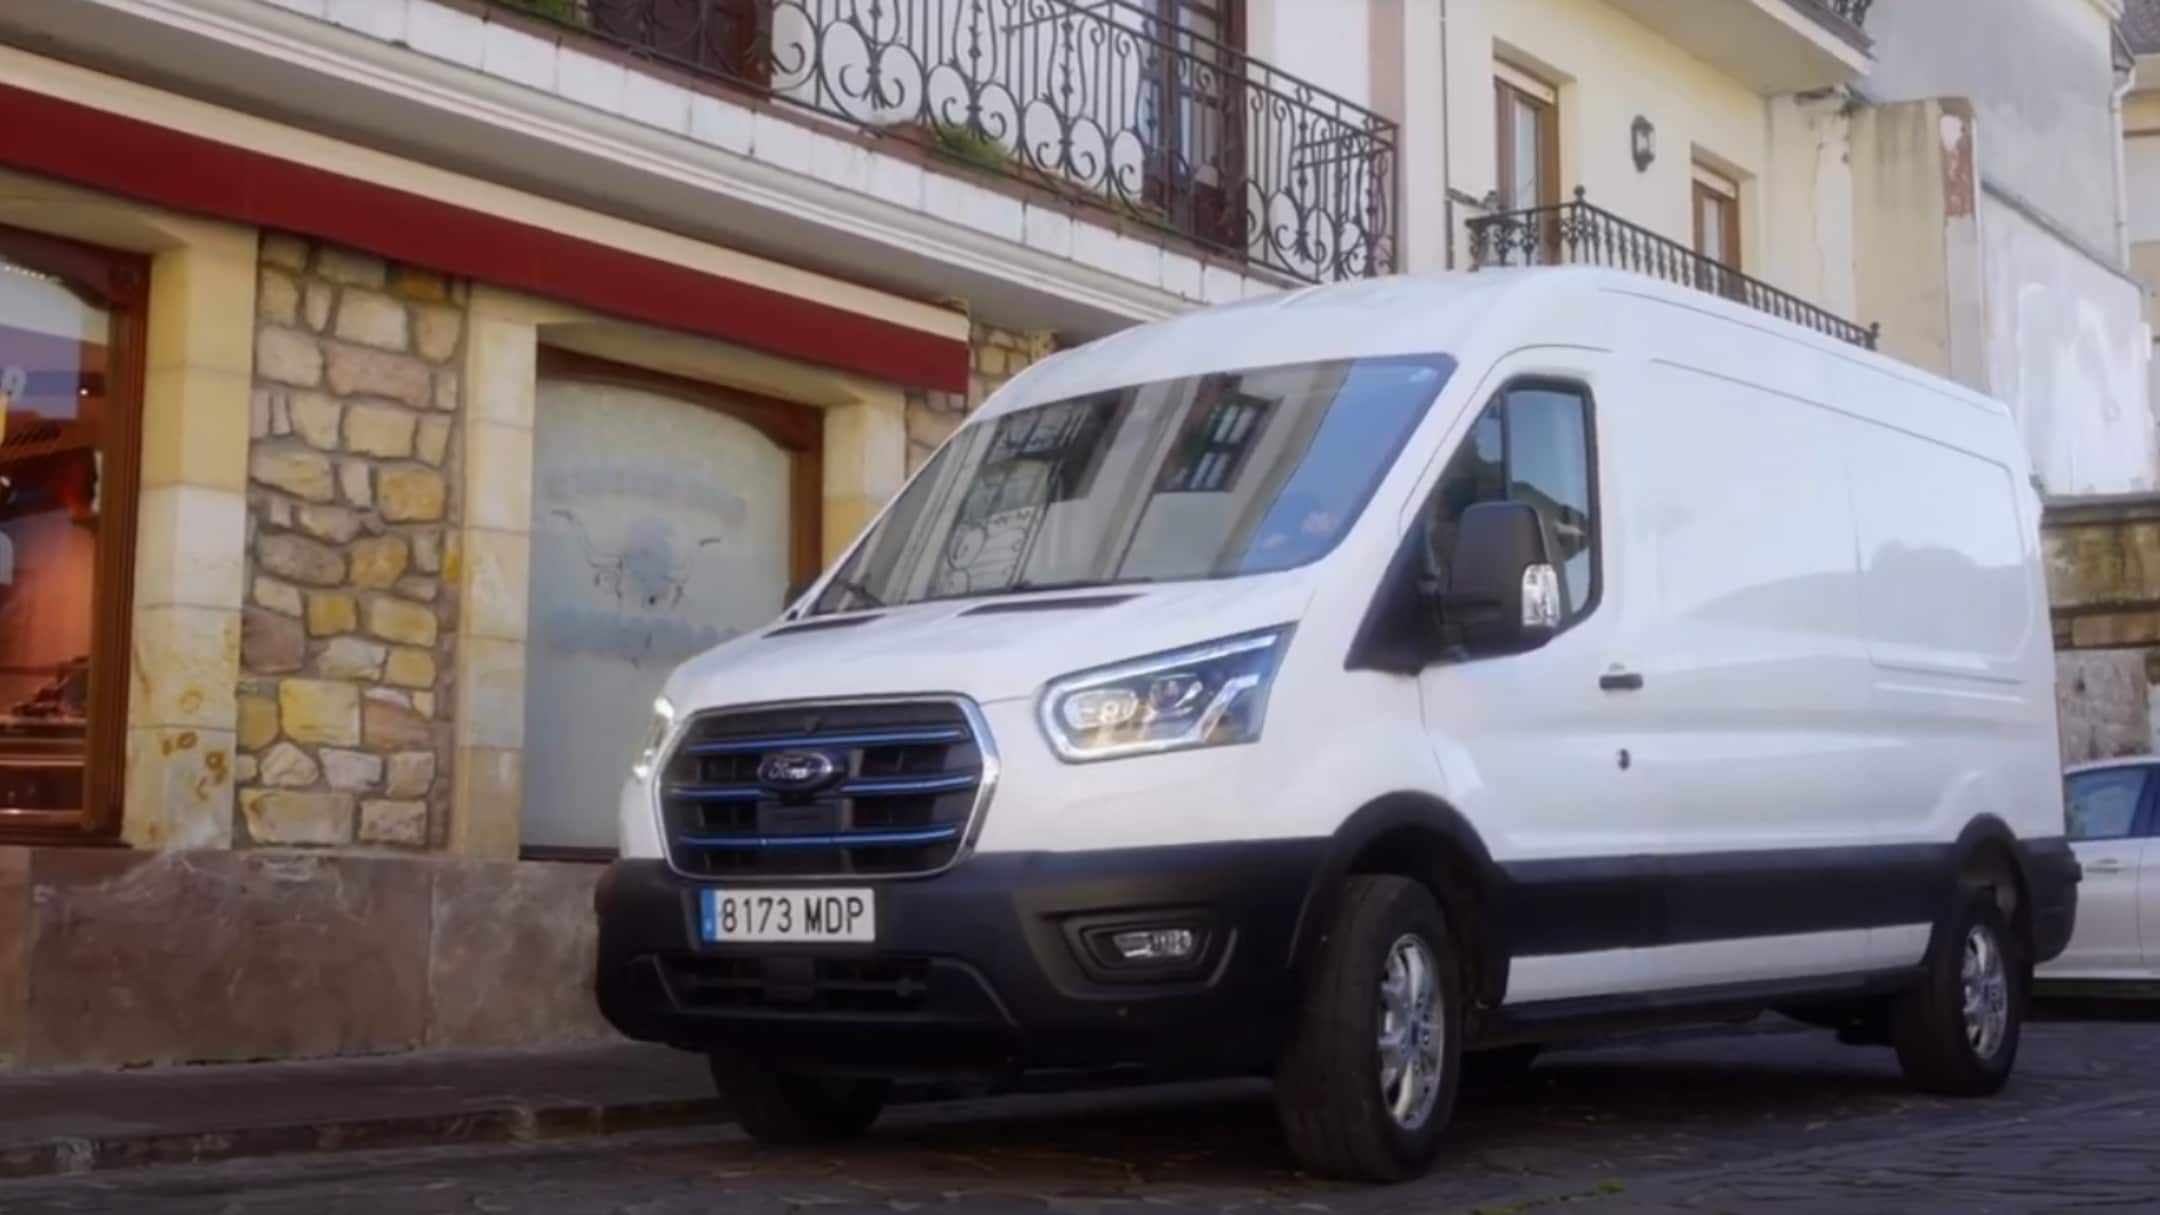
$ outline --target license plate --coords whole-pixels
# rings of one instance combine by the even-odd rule
[[[774,942],[798,943],[875,941],[875,900],[870,889],[730,890],[708,889],[701,891],[701,923],[703,939],[708,942],[747,943]]]

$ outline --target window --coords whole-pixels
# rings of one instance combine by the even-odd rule
[[[1239,245],[1245,239],[1242,190],[1244,163],[1242,110],[1243,104],[1244,0],[1137,0],[1150,45],[1173,49],[1154,52],[1142,82],[1142,111],[1155,139],[1143,183],[1145,201],[1166,209],[1171,217],[1205,239]]]
[[[2147,774],[2141,766],[2087,772],[2073,777],[2067,782],[2068,836],[2074,841],[2125,839],[2133,834],[2143,798]]]
[[[1503,64],[1496,79],[1498,171],[1498,203],[1502,211],[1556,206],[1560,201],[1560,172],[1556,90]]]
[[[0,509],[0,830],[64,832],[117,826],[125,705],[146,263],[141,259],[0,227]]]
[[[1231,489],[1246,458],[1262,430],[1270,401],[1230,390],[1226,384],[1217,384],[1214,402],[1203,411],[1195,411],[1200,425],[1189,431],[1177,455],[1166,464],[1159,489],[1164,492],[1222,492]]]
[[[1441,479],[1426,522],[1428,575],[1444,581],[1453,556],[1456,530],[1466,509],[1481,502],[1518,501],[1533,505],[1545,526],[1547,550],[1560,574],[1566,624],[1585,616],[1596,602],[1600,572],[1597,558],[1590,404],[1580,388],[1528,384],[1507,389],[1484,413]]]
[[[1715,266],[1704,266],[1702,289],[1732,296],[1739,288],[1739,277],[1726,271],[1738,271],[1742,264],[1738,185],[1732,180],[1698,164],[1693,181],[1694,249]]]

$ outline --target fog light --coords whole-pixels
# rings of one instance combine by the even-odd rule
[[[1196,952],[1198,937],[1192,930],[1179,928],[1129,931],[1114,933],[1111,938],[1112,947],[1123,961],[1135,963],[1180,961],[1190,958]]]

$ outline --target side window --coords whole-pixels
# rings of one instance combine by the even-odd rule
[[[1599,569],[1589,400],[1582,389],[1550,385],[1524,385],[1508,389],[1487,408],[1441,478],[1427,521],[1428,574],[1443,582],[1453,556],[1457,526],[1464,512],[1476,503],[1510,500],[1532,504],[1545,524],[1547,548],[1560,574],[1567,624],[1587,614],[1597,598]]]
[[[2068,808],[2068,835],[2072,841],[2095,841],[2125,838],[2132,834],[2145,787],[2146,771],[2142,766],[2089,772],[2070,778],[2066,792]]]

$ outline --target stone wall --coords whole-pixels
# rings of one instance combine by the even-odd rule
[[[973,364],[967,394],[911,391],[907,399],[908,472],[912,475],[956,429],[966,415],[1019,372],[1055,351],[1054,335],[1046,331],[1013,331],[978,321],[972,326],[971,341]]]
[[[262,240],[248,500],[248,600],[242,618],[235,844],[440,848],[448,826],[458,574],[459,357],[465,340],[467,287],[437,274],[268,233]]]

